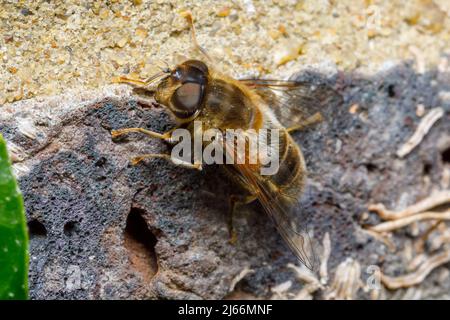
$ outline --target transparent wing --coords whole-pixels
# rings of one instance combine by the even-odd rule
[[[298,199],[292,198],[285,194],[280,194],[280,190],[275,188],[270,180],[260,175],[258,166],[249,165],[245,164],[233,164],[233,170],[245,184],[253,190],[264,209],[274,223],[278,231],[284,240],[299,260],[309,269],[314,270],[316,263],[316,257],[312,241],[306,229],[298,223],[298,210],[301,208]],[[225,151],[229,152],[236,149],[230,139],[225,139]],[[237,157],[237,163],[242,163],[241,155],[234,153]]]
[[[284,127],[290,127],[307,119],[314,114],[320,112],[326,119],[326,112],[324,113],[325,108],[332,108],[341,104],[343,100],[341,95],[328,85],[324,84],[313,84],[309,82],[262,79],[241,79],[240,82],[246,85],[260,96],[274,112],[277,118]]]

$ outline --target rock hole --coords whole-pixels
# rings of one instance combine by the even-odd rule
[[[426,176],[430,175],[432,169],[432,165],[429,163],[424,163],[423,166],[423,175]]]
[[[365,165],[368,172],[373,172],[377,170],[377,166],[375,164],[371,163],[366,163]]]
[[[390,98],[394,98],[396,95],[396,90],[395,85],[391,84],[392,85],[388,85],[387,89],[388,95]]]
[[[95,163],[96,168],[97,167],[101,167],[105,165],[107,161],[108,160],[104,157],[100,157]]]
[[[155,250],[155,246],[157,242],[157,238],[155,236],[149,229],[146,222],[142,216],[142,211],[136,208],[132,208],[128,216],[124,236],[124,244],[126,249],[127,249],[130,262],[132,268],[141,273],[145,281],[150,281],[157,272],[158,268],[157,258]]]
[[[446,164],[450,163],[450,147],[446,149],[441,153],[442,161],[444,163],[448,163]]]
[[[73,236],[78,230],[78,222],[74,221],[68,221],[64,226],[64,234],[67,236]]]
[[[37,238],[45,238],[47,235],[47,231],[45,225],[36,219],[34,219],[28,222],[28,228],[30,239]]]

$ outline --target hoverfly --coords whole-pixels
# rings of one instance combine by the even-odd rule
[[[191,13],[186,13],[185,17],[189,23],[194,47],[204,60],[187,60],[172,69],[168,68],[146,80],[138,80],[121,77],[119,82],[129,84],[141,91],[153,93],[156,101],[167,108],[174,117],[178,125],[173,129],[163,134],[140,128],[122,128],[111,132],[113,138],[132,132],[138,132],[172,143],[171,135],[174,129],[182,127],[192,131],[194,121],[201,121],[208,128],[213,127],[223,132],[230,128],[279,130],[277,149],[280,155],[279,168],[276,174],[269,176],[261,176],[258,164],[250,165],[245,163],[227,164],[222,166],[229,177],[243,187],[247,194],[231,195],[230,200],[229,229],[232,242],[237,238],[233,226],[233,214],[237,206],[259,201],[274,223],[277,229],[287,244],[299,260],[310,269],[314,269],[315,259],[313,245],[306,229],[297,223],[300,197],[304,189],[306,181],[306,170],[305,161],[301,151],[290,134],[322,120],[322,114],[316,111],[333,102],[339,104],[341,97],[333,89],[325,85],[313,85],[305,82],[257,79],[236,80],[221,73],[216,70],[209,55],[197,42]],[[172,161],[170,154],[146,154],[132,158],[132,163],[136,164],[147,158],[164,158]],[[201,169],[201,164],[177,161],[176,164],[195,169]],[[234,150],[233,142],[223,139],[225,151]],[[156,83],[156,90],[151,87]]]

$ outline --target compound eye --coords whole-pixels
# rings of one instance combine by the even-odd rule
[[[203,94],[203,86],[197,83],[189,82],[179,87],[175,92],[173,96],[173,102],[176,108],[183,112],[190,114],[194,113],[200,105]]]

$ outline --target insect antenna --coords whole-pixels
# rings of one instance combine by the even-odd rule
[[[193,17],[191,12],[187,11],[188,12],[183,12],[182,15],[187,21],[189,25],[191,33],[191,38],[194,45],[194,48],[200,52],[209,62],[213,62],[213,60],[208,54],[204,48],[200,46],[197,40],[196,36],[195,27],[193,21]]]

